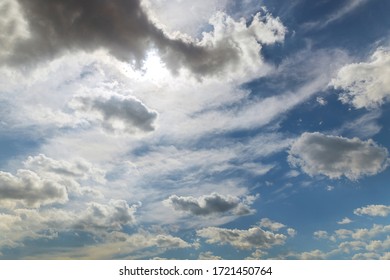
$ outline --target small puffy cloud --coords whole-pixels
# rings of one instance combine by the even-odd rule
[[[315,238],[320,239],[328,239],[329,237],[329,235],[327,231],[320,230],[313,233],[313,234]]]
[[[348,224],[352,223],[353,221],[347,217],[344,218],[340,221],[336,222],[341,225]]]
[[[84,213],[77,222],[76,227],[82,230],[97,230],[101,229],[108,230],[120,230],[123,226],[127,225],[131,225],[136,222],[135,213],[139,205],[135,205],[129,206],[126,201],[122,200],[110,200],[108,204],[102,204],[94,202],[89,203],[87,208]]]
[[[335,232],[334,237],[340,239],[346,239],[351,237],[353,233],[353,231],[345,229],[337,229],[339,230],[335,230]]]
[[[327,101],[322,97],[317,97],[316,100],[321,106],[325,106],[327,103]]]
[[[29,170],[19,169],[15,176],[10,173],[0,171],[0,204],[3,204],[11,206],[19,203],[24,206],[31,207],[41,207],[39,206],[55,203],[63,203],[67,202],[68,198],[66,187],[57,183],[57,182],[42,178],[34,172]]]
[[[80,114],[93,122],[98,122],[105,129],[111,132],[118,132],[135,133],[140,131],[143,132],[149,132],[155,130],[154,122],[157,118],[157,112],[148,108],[140,101],[134,97],[130,96],[125,96],[114,94],[109,94],[107,95],[93,95],[77,96],[71,101],[70,105],[73,109],[77,110]]]
[[[183,248],[190,247],[190,245],[186,242],[180,238],[168,235],[166,235],[160,234],[152,238],[151,239],[152,243],[153,243],[159,248],[164,248],[168,249],[175,248]]]
[[[262,220],[261,218],[260,225],[263,229],[264,228],[268,229],[272,231],[278,231],[283,228],[286,227],[285,225],[278,222],[273,221],[267,218],[263,218]]]
[[[388,77],[390,76],[390,52],[388,49],[378,48],[372,55],[368,62],[355,63],[344,66],[339,71],[336,77],[331,81],[330,85],[337,89],[344,90],[339,99],[344,103],[352,104],[356,108],[375,108],[390,100],[390,81]]]
[[[214,244],[218,244],[222,245],[227,244],[239,249],[245,249],[247,250],[256,248],[263,249],[268,249],[276,245],[283,245],[288,237],[282,234],[278,234],[268,231],[263,230],[259,227],[252,227],[247,230],[231,229],[213,227],[209,227],[197,231],[197,235],[203,238],[205,238],[207,243]]]
[[[387,217],[390,213],[390,206],[382,205],[369,205],[364,207],[358,208],[354,210],[354,214],[359,215],[359,216],[362,215],[374,216]]]
[[[188,197],[173,195],[163,202],[165,204],[173,208],[174,210],[186,212],[196,216],[206,216],[225,213],[230,212],[238,216],[251,214],[255,211],[249,207],[253,203],[253,199],[249,198],[250,199],[243,200],[237,197],[228,195],[227,196],[216,193],[212,193],[211,195],[204,195],[197,198],[189,196]]]
[[[204,252],[200,253],[198,259],[201,260],[219,260],[223,259],[219,256],[215,256],[211,251],[206,251],[208,252]]]
[[[292,228],[288,228],[287,230],[287,234],[291,237],[295,237],[297,235],[297,231],[296,230]]]
[[[288,178],[294,178],[299,176],[300,174],[300,172],[296,170],[292,170],[290,171],[286,174],[287,179]]]
[[[304,260],[321,260],[326,259],[326,253],[325,253],[320,250],[312,250],[314,251],[304,252],[299,254],[298,253],[296,257],[299,259]]]
[[[316,131],[315,133],[303,133],[294,143],[291,147],[288,158],[289,163],[293,166],[300,167],[305,172],[311,176],[323,174],[332,179],[336,179],[344,176],[351,180],[356,180],[366,175],[374,175],[382,171],[387,167],[388,161],[388,152],[386,148],[378,146],[373,140],[363,141],[357,138],[350,139],[342,137],[325,135]]]

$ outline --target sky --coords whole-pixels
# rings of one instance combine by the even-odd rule
[[[390,170],[389,166],[390,130],[390,2],[385,0],[256,0],[101,0],[0,0],[0,259],[346,259],[390,259]]]

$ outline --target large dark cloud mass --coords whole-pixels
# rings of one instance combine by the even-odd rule
[[[216,52],[179,39],[170,39],[150,21],[139,0],[18,0],[22,13],[27,21],[30,34],[28,39],[20,40],[15,45],[11,56],[7,57],[8,63],[17,64],[35,61],[38,58],[49,58],[67,50],[80,49],[90,51],[100,48],[105,48],[113,55],[120,60],[141,62],[151,47],[157,48],[160,52],[168,66],[177,67],[186,66],[195,72],[212,71],[215,66],[220,66],[234,59],[236,53],[231,49],[227,48],[224,52]]]
[[[118,59],[140,65],[148,52],[152,48],[157,49],[162,59],[171,71],[175,72],[184,67],[196,74],[201,75],[217,74],[227,67],[233,67],[238,61],[243,52],[238,45],[235,39],[228,35],[210,39],[206,42],[185,39],[181,37],[174,38],[166,34],[151,21],[140,0],[6,0],[25,20],[16,23],[17,14],[6,16],[7,28],[16,34],[7,34],[8,38],[15,38],[12,43],[7,45],[7,50],[0,54],[0,59],[11,65],[16,65],[36,62],[44,58],[49,59],[68,51],[80,50],[91,51],[102,48],[107,50]],[[272,43],[283,39],[285,30],[279,20],[267,15],[267,17],[254,19],[254,23],[241,33],[260,42],[261,38],[268,39],[265,43]],[[5,29],[0,23],[0,30]]]

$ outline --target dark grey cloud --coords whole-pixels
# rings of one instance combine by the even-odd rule
[[[156,111],[151,110],[145,106],[142,102],[135,98],[130,96],[112,95],[102,96],[104,95],[94,96],[89,95],[89,96],[76,96],[71,103],[71,106],[78,111],[86,113],[86,117],[94,121],[99,121],[104,128],[110,131],[121,131],[129,133],[133,133],[138,131],[147,132],[155,130],[154,123],[158,115]]]
[[[61,185],[54,181],[44,179],[34,172],[29,170],[20,169],[15,176],[9,173],[0,171],[0,205],[7,207],[13,207],[18,205],[30,207],[39,207],[43,205],[54,203],[65,203],[68,199],[66,187]]]
[[[338,178],[344,176],[352,180],[356,180],[365,175],[374,175],[384,170],[388,164],[388,152],[386,148],[378,146],[375,142],[371,140],[363,141],[357,138],[348,139],[343,137],[326,135],[318,132],[313,133],[304,133],[295,141],[290,150],[288,160],[293,166],[300,167],[303,171],[312,176],[322,174],[332,178]]]
[[[6,35],[10,38],[16,38],[12,45],[8,46],[10,55],[5,56],[7,63],[16,65],[34,62],[43,58],[49,59],[69,51],[81,50],[90,51],[102,48],[107,50],[118,59],[140,65],[148,52],[152,48],[157,49],[162,59],[171,71],[177,71],[184,66],[195,74],[202,75],[215,74],[221,72],[227,67],[235,67],[241,56],[248,54],[241,48],[254,43],[247,38],[251,38],[257,42],[272,43],[283,40],[286,31],[280,21],[269,16],[262,18],[254,18],[254,24],[246,30],[239,30],[244,43],[241,47],[237,42],[238,38],[234,38],[228,34],[222,34],[216,38],[212,33],[207,40],[199,41],[185,39],[177,36],[174,38],[166,34],[151,21],[140,0],[13,0],[19,3],[19,12],[24,16],[26,24],[18,23],[23,27],[22,31],[15,27],[12,34]],[[257,55],[260,49],[259,45],[255,44]],[[14,32],[20,35],[15,37]]]
[[[175,195],[171,196],[164,202],[175,210],[180,211],[187,212],[193,215],[200,216],[206,216],[216,214],[220,214],[228,212],[231,212],[236,215],[246,215],[254,212],[249,206],[247,201],[247,203],[242,201],[237,197],[221,195],[217,193],[213,193],[210,195],[206,195],[196,198],[190,196],[186,197],[181,196],[181,197]]]

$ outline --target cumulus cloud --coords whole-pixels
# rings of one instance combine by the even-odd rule
[[[136,222],[135,213],[139,205],[135,205],[129,206],[126,201],[122,200],[110,200],[108,204],[102,204],[94,202],[89,203],[84,215],[81,216],[79,221],[77,222],[76,227],[82,230],[96,230],[103,229],[106,231],[120,230],[123,226],[127,225],[131,225]]]
[[[189,196],[186,197],[182,196],[173,195],[163,202],[174,209],[174,210],[179,211],[187,212],[193,215],[198,216],[206,216],[225,213],[230,212],[236,215],[247,215],[252,213],[255,211],[251,209],[249,204],[253,203],[253,199],[240,200],[240,198],[233,196],[227,196],[221,195],[217,193],[213,193],[210,195],[204,195],[197,198]]]
[[[328,239],[329,237],[329,235],[327,231],[319,230],[320,231],[315,231],[313,234],[314,237],[318,239]]]
[[[287,234],[291,237],[295,237],[297,235],[297,231],[296,230],[292,228],[288,228],[287,230]]]
[[[197,231],[197,235],[203,238],[205,238],[207,243],[214,244],[222,244],[220,245],[228,244],[236,248],[241,249],[245,249],[247,250],[257,248],[264,249],[268,249],[276,245],[283,245],[288,237],[282,234],[276,234],[272,232],[263,230],[259,227],[252,227],[247,230],[231,229],[213,227],[209,227]]]
[[[341,225],[348,224],[352,223],[353,221],[347,217],[344,218],[340,221],[336,222]]]
[[[286,227],[285,225],[278,222],[273,221],[267,218],[263,218],[262,220],[261,218],[260,225],[261,227],[266,228],[272,231],[278,231],[283,228]]]
[[[331,81],[330,85],[343,91],[340,96],[341,101],[352,105],[356,108],[366,108],[371,109],[377,107],[390,100],[390,81],[388,78],[390,74],[390,52],[388,49],[378,48],[372,55],[368,62],[355,63],[344,66],[338,72],[336,77]]]
[[[149,132],[155,130],[154,122],[157,118],[157,112],[148,108],[140,101],[134,97],[117,95],[111,94],[113,95],[99,95],[95,96],[89,95],[81,96],[77,96],[71,101],[70,106],[78,111],[89,120],[99,122],[103,128],[109,131],[133,133],[140,132]]]
[[[296,254],[296,256],[298,259],[305,260],[321,260],[326,259],[326,253],[322,252],[323,251],[316,249],[318,250],[315,250],[307,252],[303,252],[299,254]]]
[[[359,216],[362,215],[377,216],[386,217],[390,214],[390,206],[380,205],[369,205],[364,207],[358,208],[354,210],[354,214],[359,215]]]
[[[128,1],[124,0],[103,1],[85,0],[56,0],[52,1],[42,0],[18,0],[22,14],[28,23],[28,30],[29,38],[19,41],[13,46],[11,54],[6,57],[6,62],[14,64],[23,63],[44,57],[51,58],[68,50],[80,49],[89,51],[101,48],[107,49],[113,56],[124,61],[134,61],[139,64],[144,60],[148,51],[153,48],[157,49],[164,62],[173,72],[184,67],[196,74],[201,75],[216,74],[226,69],[231,70],[238,65],[243,57],[246,66],[254,65],[252,60],[261,61],[258,53],[261,48],[260,44],[270,44],[282,41],[287,30],[280,21],[266,12],[256,15],[248,26],[244,20],[237,22],[222,13],[213,18],[210,23],[214,26],[214,31],[203,34],[201,41],[179,35],[168,35],[153,23],[146,8],[142,5],[141,0]]]
[[[19,169],[15,176],[10,173],[0,171],[0,203],[11,206],[19,203],[23,206],[32,207],[41,207],[39,206],[55,203],[65,203],[68,199],[67,191],[65,186],[61,185],[54,181],[44,179],[34,172],[29,170]]]
[[[344,176],[352,180],[356,180],[366,175],[374,175],[382,171],[387,167],[388,161],[388,153],[387,149],[379,146],[372,140],[363,141],[357,138],[350,139],[342,137],[325,135],[316,131],[315,133],[303,133],[294,143],[291,147],[288,158],[289,163],[295,167],[299,167],[305,172],[311,176],[322,174],[327,176],[332,179],[336,179]]]
[[[215,256],[211,251],[206,251],[208,252],[204,252],[200,253],[198,259],[201,260],[219,260],[223,259],[219,256]]]

